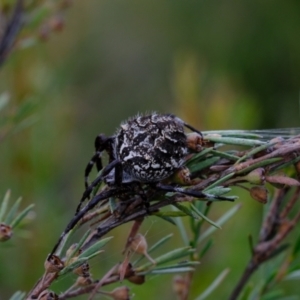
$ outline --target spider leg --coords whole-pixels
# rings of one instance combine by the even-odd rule
[[[88,182],[88,178],[91,171],[95,163],[96,163],[98,172],[99,171],[103,168],[102,164],[101,155],[102,152],[100,151],[96,151],[96,152],[90,160],[88,164],[85,169],[85,188],[87,189],[89,185]]]
[[[100,171],[103,167],[101,156],[101,155],[103,151],[107,151],[107,152],[109,156],[110,162],[114,160],[112,150],[112,142],[114,137],[106,137],[105,135],[101,134],[96,137],[94,144],[95,146],[95,153],[90,160],[85,169],[85,186],[86,190],[89,186],[88,179],[88,177],[92,169],[95,164],[98,171]]]
[[[121,165],[121,162],[118,160],[114,160],[105,167],[102,172],[87,188],[84,192],[81,198],[76,210],[76,214],[78,214],[80,210],[81,206],[84,201],[84,200],[88,199],[93,189],[102,181],[105,176],[109,174],[111,170],[115,168],[119,168],[119,165]]]
[[[189,124],[185,122],[181,119],[178,117],[176,117],[177,121],[178,121],[184,125],[184,126],[192,131],[198,133],[203,139],[203,135],[200,131],[193,127]]]
[[[146,195],[141,195],[141,197],[143,201],[144,208],[145,208],[148,215],[150,214],[150,209],[149,211],[150,206],[150,203],[148,198],[146,197],[144,196]]]
[[[191,189],[185,189],[181,187],[172,186],[170,185],[165,185],[157,182],[156,187],[157,188],[164,191],[180,193],[181,194],[203,199],[212,200],[234,201],[235,200],[231,197],[228,197],[210,194],[195,190]]]
[[[92,209],[101,201],[109,198],[110,197],[117,195],[119,191],[118,191],[117,187],[112,189],[107,189],[103,191],[99,194],[97,195],[89,202],[87,204],[84,208],[74,215],[74,216],[68,224],[66,228],[62,234],[61,235],[58,241],[55,245],[53,249],[48,257],[48,260],[56,251],[58,247],[63,239],[76,225],[85,214]]]
[[[184,126],[191,130],[192,131],[198,133],[203,139],[203,134],[198,130],[190,125],[184,122]]]
[[[122,184],[123,178],[123,167],[120,161],[119,162],[119,163],[115,165],[114,183],[114,185],[119,186]]]

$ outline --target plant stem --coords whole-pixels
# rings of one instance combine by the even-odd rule
[[[250,262],[248,264],[241,278],[231,294],[229,298],[229,300],[233,300],[237,299],[240,293],[248,281],[249,279],[256,270],[258,268],[259,264],[255,263],[253,259],[253,257]]]

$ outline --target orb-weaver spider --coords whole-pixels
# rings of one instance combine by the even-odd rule
[[[137,192],[137,186],[144,191],[151,189],[168,192],[173,192],[204,199],[211,200],[227,200],[232,201],[232,198],[209,194],[199,191],[171,184],[165,184],[164,181],[178,171],[182,169],[187,158],[190,153],[201,151],[203,140],[201,132],[174,115],[168,114],[163,114],[153,113],[145,115],[139,115],[121,124],[115,135],[108,137],[102,134],[98,135],[95,141],[95,147],[96,151],[85,169],[85,185],[86,189],[77,208],[76,213],[65,229],[50,255],[54,254],[62,239],[80,220],[85,214],[96,206],[101,201],[113,197],[119,198],[125,200],[133,197]],[[103,181],[107,184],[107,188],[104,189],[87,203],[85,207],[81,208],[82,202],[89,198],[92,191],[95,187]],[[102,170],[101,174],[89,185],[88,182],[88,177],[95,164],[98,171]],[[105,150],[109,158],[108,164],[104,167],[101,156]],[[185,127],[193,132],[189,134],[185,133]]]

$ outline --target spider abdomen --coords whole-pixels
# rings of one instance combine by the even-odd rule
[[[114,152],[116,157],[121,160],[124,172],[131,176],[133,180],[144,182],[154,182],[159,181],[170,176],[174,171],[182,166],[188,152],[186,135],[184,131],[184,124],[180,119],[172,115],[161,115],[155,113],[143,116],[138,116],[123,123],[115,136]]]

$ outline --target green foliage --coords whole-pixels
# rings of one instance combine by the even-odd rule
[[[1,236],[0,241],[6,241],[12,237],[13,231],[15,229],[21,226],[24,220],[28,214],[33,209],[34,205],[32,204],[26,207],[23,211],[19,212],[18,213],[20,202],[21,204],[22,198],[18,198],[16,201],[8,211],[10,196],[11,193],[9,189],[5,195],[1,203],[0,210],[0,223],[2,227],[6,226],[7,228],[7,232],[5,232],[1,233]]]
[[[198,300],[202,300],[207,299],[207,298],[212,292],[218,288],[221,283],[225,278],[229,272],[229,269],[226,269],[220,273],[207,289],[200,295],[195,299]]]
[[[21,300],[25,299],[25,296],[26,294],[27,293],[18,291],[14,293],[9,299],[10,300]]]

